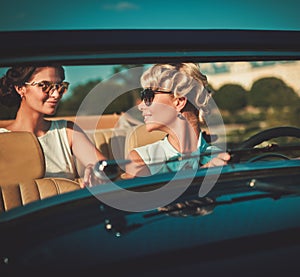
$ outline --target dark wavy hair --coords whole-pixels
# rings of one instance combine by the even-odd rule
[[[29,82],[39,71],[46,67],[51,67],[55,68],[57,72],[61,79],[61,80],[65,80],[65,75],[64,70],[62,66],[52,65],[40,67],[28,66],[17,66],[9,68],[6,73],[0,80],[0,103],[6,106],[10,107],[20,105],[21,100],[20,96],[15,89],[15,85],[20,87],[23,86],[25,82]]]

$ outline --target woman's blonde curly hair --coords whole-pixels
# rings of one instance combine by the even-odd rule
[[[180,63],[178,64],[156,64],[145,71],[141,77],[141,84],[143,88],[147,88],[158,89],[168,91],[172,91],[175,98],[187,97],[189,105],[186,110],[183,111],[194,109],[193,113],[197,113],[201,120],[204,113],[209,113],[208,102],[211,97],[211,93],[208,87],[207,77],[201,73],[199,64],[193,63]]]

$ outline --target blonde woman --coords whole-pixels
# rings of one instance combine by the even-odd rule
[[[141,77],[141,83],[143,90],[141,93],[141,102],[138,107],[142,113],[146,127],[149,132],[156,130],[164,131],[168,134],[163,140],[141,147],[135,149],[130,152],[128,158],[132,161],[126,168],[126,174],[122,177],[127,178],[138,176],[144,176],[173,171],[175,172],[184,168],[197,168],[199,165],[203,167],[221,166],[225,165],[230,158],[229,153],[222,153],[214,155],[200,156],[200,154],[209,151],[218,150],[206,142],[200,128],[200,119],[208,110],[207,104],[211,96],[207,88],[208,85],[206,76],[201,73],[198,65],[193,63],[181,63],[179,64],[157,64],[145,71]]]

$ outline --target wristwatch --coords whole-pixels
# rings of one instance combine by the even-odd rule
[[[94,166],[93,172],[96,177],[102,180],[111,180],[117,177],[119,172],[119,168],[117,163],[114,161],[103,160],[99,160]]]

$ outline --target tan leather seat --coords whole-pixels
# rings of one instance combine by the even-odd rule
[[[167,134],[167,133],[161,131],[155,130],[157,131],[148,132],[145,124],[143,124],[133,128],[130,132],[127,133],[125,144],[125,157],[127,157],[130,151],[134,148],[146,145],[160,140],[164,138]]]
[[[80,188],[78,183],[64,178],[44,178],[45,169],[45,165],[43,153],[37,138],[31,133],[27,132],[8,132],[0,134],[0,212],[6,211],[16,207],[24,205],[48,197],[75,190]]]
[[[124,159],[125,143],[126,135],[128,130],[124,129],[120,129],[116,128],[117,129],[105,129],[100,132],[100,131],[94,133],[94,139],[96,147],[109,159],[112,160],[120,160]]]
[[[102,154],[110,160],[124,160],[124,153],[125,141],[127,130],[122,128],[98,129],[93,132],[91,131],[85,132],[91,141]],[[84,172],[84,166],[78,161],[76,161],[76,168],[79,176],[82,177]]]

